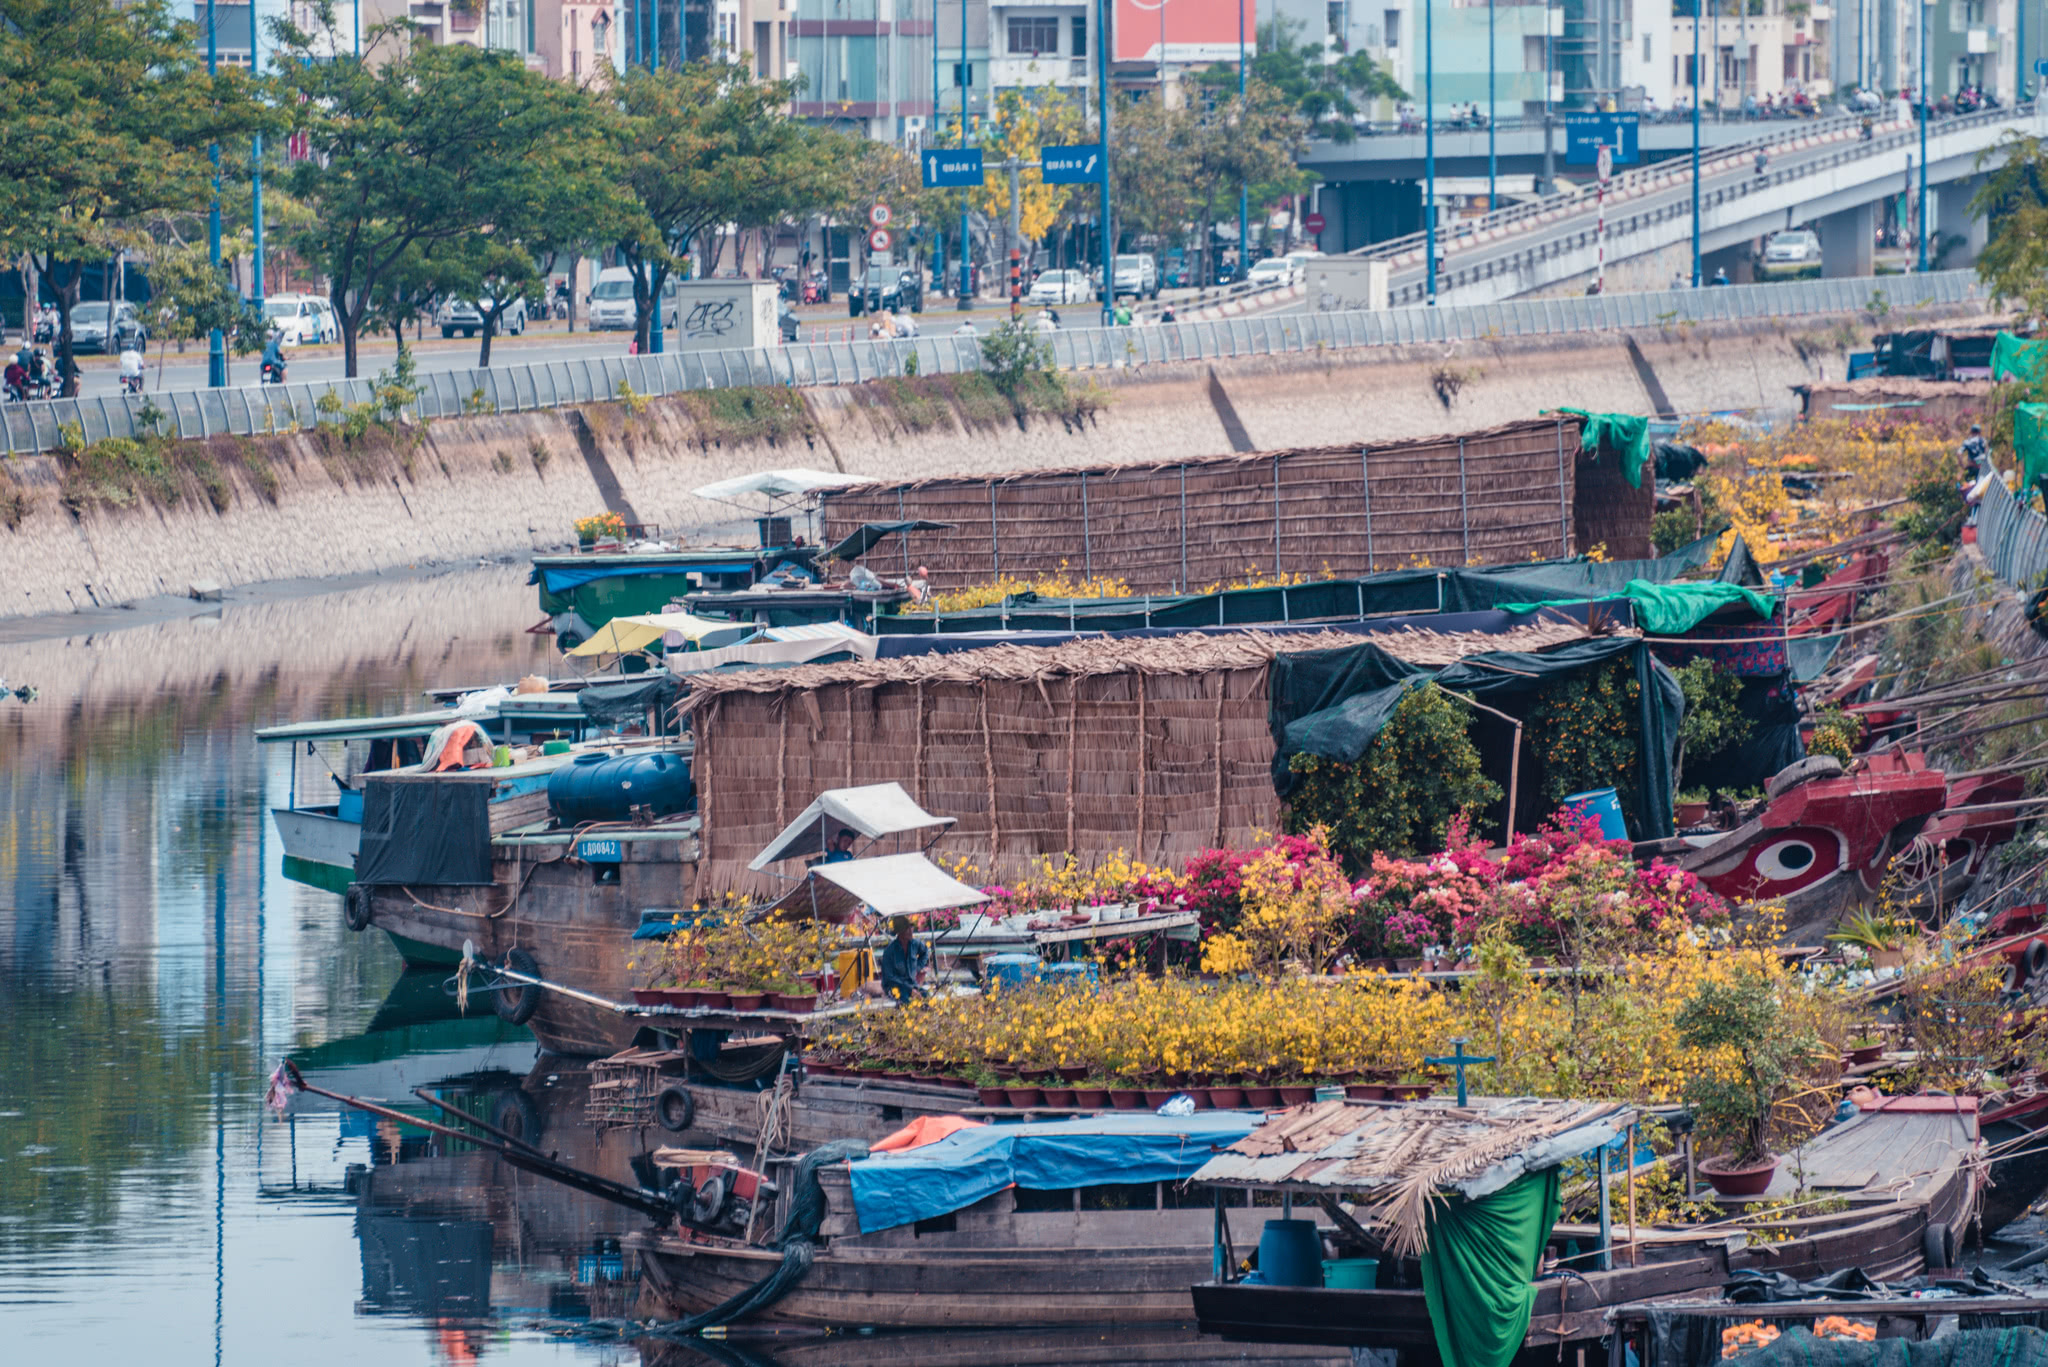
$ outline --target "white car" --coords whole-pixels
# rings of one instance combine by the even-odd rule
[[[1084,302],[1093,297],[1094,290],[1088,274],[1079,270],[1048,270],[1040,274],[1030,287],[1026,296],[1026,303],[1037,305],[1060,305]]]
[[[492,300],[471,301],[451,298],[443,302],[437,310],[434,319],[444,338],[453,338],[458,330],[466,337],[474,337],[483,329],[485,316],[496,303]],[[519,336],[525,331],[528,319],[525,298],[512,300],[498,320],[497,327],[500,335]]]
[[[1764,257],[1766,264],[1795,264],[1816,262],[1821,259],[1821,248],[1816,234],[1812,230],[1796,229],[1778,232],[1767,241]]]
[[[588,326],[593,330],[634,329],[637,315],[632,271],[625,267],[611,267],[601,270],[588,297]],[[667,320],[665,326],[676,327],[679,314],[679,293],[676,277],[670,276],[664,281],[660,313]]]
[[[264,311],[271,332],[285,345],[304,345],[339,340],[340,328],[330,302],[323,297],[303,294],[282,294],[266,297]]]
[[[1247,277],[1247,283],[1254,288],[1279,288],[1291,285],[1295,278],[1295,264],[1284,257],[1262,259],[1253,265]]]
[[[1156,258],[1149,253],[1115,255],[1112,261],[1112,281],[1114,294],[1120,297],[1126,295],[1157,298],[1161,289],[1160,277]]]

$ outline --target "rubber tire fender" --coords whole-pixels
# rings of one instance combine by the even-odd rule
[[[1830,755],[1821,754],[1808,756],[1787,766],[1771,777],[1766,786],[1767,797],[1776,798],[1806,782],[1839,776],[1845,771],[1840,760]]]
[[[1956,1242],[1953,1230],[1945,1223],[1930,1221],[1923,1231],[1922,1250],[1927,1269],[1953,1268],[1956,1250]]]
[[[518,984],[516,990],[502,987],[493,993],[493,1005],[501,1019],[512,1026],[524,1025],[533,1016],[541,1002],[544,989],[532,983]],[[514,947],[507,952],[504,962],[506,968],[530,977],[540,977],[537,961],[524,948]]]
[[[370,888],[362,884],[351,881],[344,892],[342,913],[344,922],[348,929],[359,933],[368,929],[372,921]]]
[[[544,1128],[544,1121],[539,1108],[532,1096],[523,1090],[514,1090],[504,1094],[496,1107],[492,1123],[498,1129],[515,1136],[526,1145],[537,1145]]]
[[[664,1129],[679,1134],[688,1131],[694,1123],[694,1101],[689,1091],[681,1085],[670,1085],[662,1090],[655,1098],[653,1109],[658,1124]]]
[[[2040,976],[2044,970],[2048,970],[2048,941],[2038,937],[2029,941],[2022,951],[2019,965],[2026,978],[2030,979]]]

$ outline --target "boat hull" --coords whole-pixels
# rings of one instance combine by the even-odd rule
[[[1184,1321],[1189,1313],[1188,1287],[1213,1271],[1208,1246],[1109,1249],[1021,1248],[975,1251],[839,1245],[820,1251],[805,1278],[758,1317],[766,1322],[827,1328],[927,1329],[1162,1324]],[[669,1236],[634,1235],[626,1243],[640,1253],[643,1278],[641,1313],[671,1320],[708,1310],[759,1282],[779,1265],[782,1255],[774,1251],[687,1245]]]

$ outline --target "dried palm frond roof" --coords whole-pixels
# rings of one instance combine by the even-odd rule
[[[1195,1173],[1192,1181],[1217,1185],[1311,1191],[1325,1196],[1354,1191],[1367,1194],[1371,1221],[1386,1229],[1388,1247],[1398,1255],[1426,1248],[1429,1205],[1449,1188],[1474,1199],[1499,1189],[1526,1172],[1539,1171],[1592,1150],[1619,1134],[1634,1118],[1633,1109],[1614,1103],[1563,1099],[1474,1098],[1463,1108],[1448,1099],[1385,1105],[1334,1100],[1290,1110],[1229,1147]]]
[[[1481,442],[1535,432],[1551,433],[1561,425],[1575,432],[1583,419],[1567,414],[1519,420],[1489,428],[1385,441],[1361,440],[1338,444],[1183,457],[1166,460],[1051,468],[1035,467],[1001,472],[956,474],[901,481],[878,480],[820,492],[826,504],[838,497],[867,495],[882,491],[909,490],[947,486],[997,484],[1070,478],[1134,475],[1185,468],[1270,463],[1276,458],[1351,455],[1367,449],[1377,458]]]
[[[1174,636],[1080,638],[1053,645],[1001,643],[966,651],[691,676],[692,694],[682,705],[685,713],[712,696],[730,692],[775,693],[843,683],[871,687],[892,683],[1019,682],[1131,672],[1173,676],[1262,666],[1280,654],[1349,647],[1367,642],[1415,665],[1442,666],[1485,651],[1534,652],[1586,637],[1584,625],[1559,620],[1535,620],[1499,633],[1439,632],[1410,627],[1378,632],[1333,630],[1286,632],[1234,631],[1210,634],[1192,632]]]

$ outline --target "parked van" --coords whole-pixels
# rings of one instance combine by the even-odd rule
[[[340,327],[330,302],[325,297],[302,294],[275,294],[267,297],[263,304],[270,331],[279,337],[285,345],[301,345],[340,340]]]
[[[611,267],[600,271],[588,297],[588,326],[593,330],[633,330],[636,316],[633,274],[628,267]],[[666,327],[676,327],[678,319],[678,279],[671,273],[664,282],[659,313]]]

